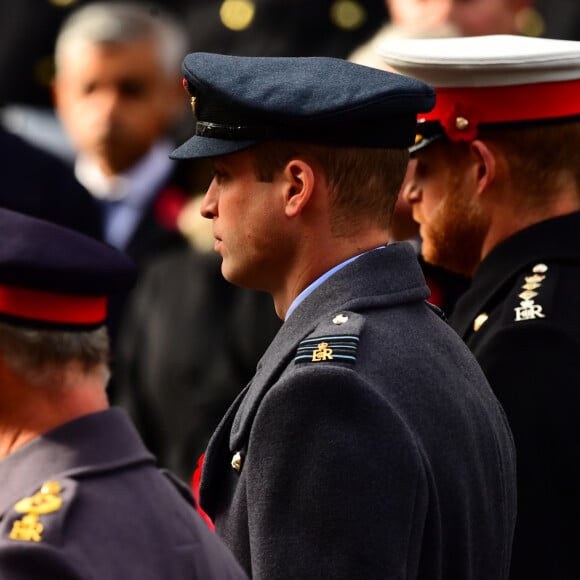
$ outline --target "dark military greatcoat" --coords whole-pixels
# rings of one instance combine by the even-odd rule
[[[477,363],[458,336],[425,301],[429,293],[411,247],[404,242],[366,253],[334,274],[311,293],[287,319],[260,362],[255,377],[236,400],[216,430],[206,452],[200,491],[201,506],[216,523],[216,530],[255,580],[297,579],[360,579],[499,580],[507,578],[516,505],[513,443],[501,409]]]
[[[208,529],[190,503],[187,489],[181,489],[178,483],[158,470],[153,457],[145,448],[124,413],[116,408],[79,418],[31,441],[0,461],[0,578],[7,580],[86,580],[91,579],[114,580],[242,580],[245,576],[228,551]]]
[[[518,522],[516,527],[511,579],[545,578],[567,580],[580,578],[580,551],[578,547],[578,525],[580,515],[580,212],[547,220],[521,231],[498,245],[482,262],[467,293],[458,301],[451,322],[476,356],[507,415],[515,439],[518,461]]]

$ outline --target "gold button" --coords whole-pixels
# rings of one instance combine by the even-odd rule
[[[475,319],[473,324],[473,328],[476,333],[487,321],[489,317],[487,313],[480,313]]]
[[[457,117],[455,123],[456,128],[459,130],[465,130],[469,125],[469,120],[464,117]]]
[[[231,461],[231,465],[234,470],[239,473],[241,471],[243,459],[241,454],[238,450],[233,456]]]

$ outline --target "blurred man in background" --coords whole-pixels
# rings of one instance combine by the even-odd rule
[[[179,77],[179,62],[186,45],[183,29],[165,16],[154,15],[142,6],[120,3],[92,3],[72,14],[60,30],[56,43],[54,93],[56,108],[66,130],[78,153],[75,165],[76,176],[100,203],[103,210],[106,241],[123,250],[140,264],[151,255],[176,242],[179,238],[175,228],[175,219],[179,209],[186,199],[192,172],[192,164],[174,164],[167,158],[172,146],[171,133],[184,109]]]
[[[183,245],[184,241],[176,226],[177,217],[200,176],[193,162],[174,163],[167,157],[173,146],[172,132],[187,107],[183,99],[179,66],[186,44],[183,28],[167,15],[154,12],[139,4],[119,2],[93,2],[73,12],[64,23],[57,37],[55,53],[56,71],[53,87],[56,109],[76,150],[75,173],[78,179],[94,197],[101,209],[105,240],[133,258],[141,272],[151,258],[169,249]],[[111,307],[108,322],[116,365],[117,339],[127,297],[118,295]],[[109,395],[115,400],[117,390],[114,373]]]

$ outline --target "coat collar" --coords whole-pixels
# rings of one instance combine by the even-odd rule
[[[245,439],[260,401],[270,386],[288,365],[293,356],[298,341],[311,333],[322,320],[333,316],[344,310],[356,310],[371,306],[390,306],[414,300],[425,300],[429,294],[413,250],[409,244],[399,243],[368,252],[341,269],[306,298],[285,322],[260,361],[252,385],[243,401],[233,423],[229,444],[233,450]]]
[[[63,425],[32,440],[0,461],[0,514],[4,513],[9,506],[29,492],[34,490],[46,480],[86,473],[102,472],[132,464],[149,462],[154,464],[154,457],[146,450],[124,411],[113,408],[84,416]]]
[[[511,285],[520,272],[541,261],[557,260],[576,261],[580,260],[578,249],[580,245],[580,212],[575,212],[567,215],[542,221],[518,232],[497,245],[481,263],[468,290],[460,297],[450,318],[450,323],[464,339],[471,330],[475,318],[502,290],[507,285]]]
[[[402,242],[368,252],[344,267],[311,293],[286,320],[258,364],[256,375],[234,402],[222,420],[210,442],[206,453],[200,488],[201,503],[204,510],[213,518],[219,488],[223,479],[220,470],[228,455],[244,446],[260,403],[270,387],[275,383],[294,357],[296,348],[301,339],[313,332],[321,321],[345,310],[360,311],[367,308],[386,307],[412,302],[419,302],[428,299],[429,293],[412,245]]]

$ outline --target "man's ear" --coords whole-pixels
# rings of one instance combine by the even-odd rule
[[[284,179],[284,194],[285,212],[288,217],[293,217],[300,214],[306,208],[312,197],[315,181],[315,174],[311,165],[304,161],[299,159],[293,159],[287,163],[283,173]]]
[[[480,195],[487,191],[494,182],[496,178],[497,166],[497,157],[493,150],[488,147],[482,140],[474,140],[470,145],[470,149],[474,159],[474,166],[476,186],[476,193]]]

